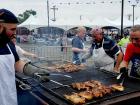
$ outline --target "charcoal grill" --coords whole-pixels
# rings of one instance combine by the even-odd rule
[[[116,78],[116,74],[103,70],[99,70],[91,68],[87,68],[87,70],[82,70],[78,72],[68,73],[64,73],[62,74],[69,75],[73,78],[69,78],[58,76],[53,76],[53,75],[48,77],[48,78],[61,83],[65,85],[69,85],[75,82],[82,82],[90,80],[96,80],[100,81],[104,84],[107,85],[111,85],[117,83]],[[106,105],[110,103],[114,103],[131,98],[140,96],[140,81],[128,78],[127,77],[124,83],[125,90],[122,92],[113,92],[112,94],[106,95],[105,96],[101,98],[97,98],[93,100],[87,101],[86,101],[85,105],[97,105],[102,104]],[[79,92],[79,91],[69,87],[65,87],[54,83],[50,81],[51,82],[41,82],[37,84],[43,91],[38,91],[40,95],[41,94],[43,96],[44,100],[49,101],[46,99],[52,100],[50,101],[54,103],[50,105],[70,105],[74,104],[66,99],[65,99],[64,95],[66,94],[70,94],[73,92]],[[30,84],[32,84],[31,82]],[[127,95],[127,98],[126,97]]]

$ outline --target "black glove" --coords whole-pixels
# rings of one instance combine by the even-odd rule
[[[128,69],[126,67],[122,67],[121,69],[120,67],[120,72],[118,76],[117,77],[118,83],[122,83],[124,79],[128,76]]]
[[[48,77],[49,76],[47,76],[43,74],[43,75],[39,73],[35,73],[34,76],[35,78],[41,82],[46,82],[50,81]]]
[[[127,76],[128,74],[128,69],[126,67],[122,67],[121,69],[120,67],[120,73],[124,74],[123,75],[123,76]]]
[[[28,76],[35,76],[33,75],[38,74],[42,76],[48,76],[49,74],[47,70],[43,69],[41,69],[35,66],[30,63],[26,63],[23,70],[23,73]]]

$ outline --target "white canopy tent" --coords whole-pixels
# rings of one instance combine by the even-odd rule
[[[74,27],[83,26],[89,27],[100,26],[113,26],[115,25],[105,20],[105,18],[98,17],[92,20],[90,20],[86,18],[80,19],[82,20],[75,18],[77,19],[71,18],[73,19],[58,19],[54,22],[49,23],[51,24],[49,25],[54,26],[60,27],[66,30],[67,30]]]
[[[138,18],[138,19],[134,21],[134,23],[135,25],[140,24],[140,18]]]
[[[67,30],[73,27],[74,27],[72,23],[73,23],[73,20],[68,19],[64,19],[60,18],[62,19],[58,19],[55,21],[50,21],[50,26],[53,27],[57,27],[61,28],[65,30]]]
[[[92,26],[113,26],[115,25],[110,22],[105,19],[107,18],[99,17],[99,16],[95,18],[92,20]]]
[[[70,29],[74,27],[83,26],[89,27],[102,26],[114,26],[118,27],[121,26],[121,17],[120,17],[115,20],[110,20],[107,18],[99,17],[99,16],[95,18],[90,21],[90,20],[86,18],[82,18],[81,20],[77,18],[67,18],[69,19],[65,18],[64,19],[62,18],[55,19],[57,20],[55,21],[50,20],[49,24],[51,28],[52,27],[58,27],[63,29],[66,30]],[[36,16],[31,15],[26,21],[19,25],[17,26],[20,27],[25,27],[29,29],[30,30],[41,27],[47,27],[48,25],[48,23],[47,18],[43,19],[45,18],[41,18]],[[128,20],[125,16],[124,18],[124,26],[132,26],[132,21]],[[139,23],[138,21],[137,23]]]
[[[90,20],[86,18],[81,18],[83,19],[78,19],[70,20],[73,22],[69,24],[72,24],[70,25],[77,26],[84,26],[91,27],[92,25],[91,21]]]
[[[48,20],[47,19],[43,19],[36,16],[31,15],[27,20],[17,26],[20,27],[25,27],[29,29],[30,30],[41,27],[47,27],[48,25]],[[51,21],[51,19],[49,23],[50,27],[58,27],[66,30],[71,28],[75,26],[72,26],[75,24],[74,21],[69,19],[70,20],[64,19],[58,19],[55,21]]]
[[[41,27],[46,26],[48,25],[46,24],[47,22],[48,21],[44,22],[46,21],[42,22],[43,19],[40,19],[32,15],[27,19],[27,20],[17,26],[20,27],[25,27],[29,29],[30,30]]]
[[[121,26],[121,16],[117,18],[118,19],[112,20],[106,19],[106,20],[114,25],[119,26]],[[124,17],[123,18],[123,25],[126,26],[132,26],[133,25],[132,21],[128,20],[128,18]]]
[[[60,19],[55,20],[57,21],[51,21],[51,19],[49,23],[50,27],[57,27],[61,28],[65,30],[67,30],[74,27],[81,26],[90,26],[92,25],[90,21],[87,19],[80,19],[82,20],[78,19],[73,19],[75,18],[69,19],[64,19],[60,18]],[[18,27],[25,27],[29,29],[30,30],[41,27],[46,27],[48,26],[47,19],[43,19],[36,16],[31,15],[27,20],[22,23],[23,24],[18,25]]]

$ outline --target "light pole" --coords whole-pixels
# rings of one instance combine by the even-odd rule
[[[133,27],[135,23],[135,8],[136,6],[139,2],[139,0],[132,0],[130,1],[132,8],[133,6]]]
[[[52,9],[51,7],[52,11],[53,9],[54,15],[54,19],[53,17],[52,21],[56,21],[56,17],[55,13],[56,15],[56,10],[58,10],[58,8],[56,8],[55,4]]]
[[[50,20],[49,13],[49,0],[47,0],[47,10],[48,22],[48,30],[50,25],[49,18]]]
[[[135,15],[134,17],[135,13],[134,15],[134,9],[136,5],[132,5],[133,9],[133,27],[134,25]]]
[[[124,0],[122,0],[121,13],[121,37],[123,37],[123,22],[124,10]]]

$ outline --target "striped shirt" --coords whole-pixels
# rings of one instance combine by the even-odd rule
[[[92,55],[93,54],[93,50],[94,48],[97,49],[102,47],[102,43],[103,41],[103,49],[105,50],[106,54],[115,59],[115,57],[120,51],[120,50],[116,43],[110,39],[105,37],[102,39],[104,39],[104,43],[103,40],[101,43],[99,43],[93,42],[90,48],[90,54]]]

